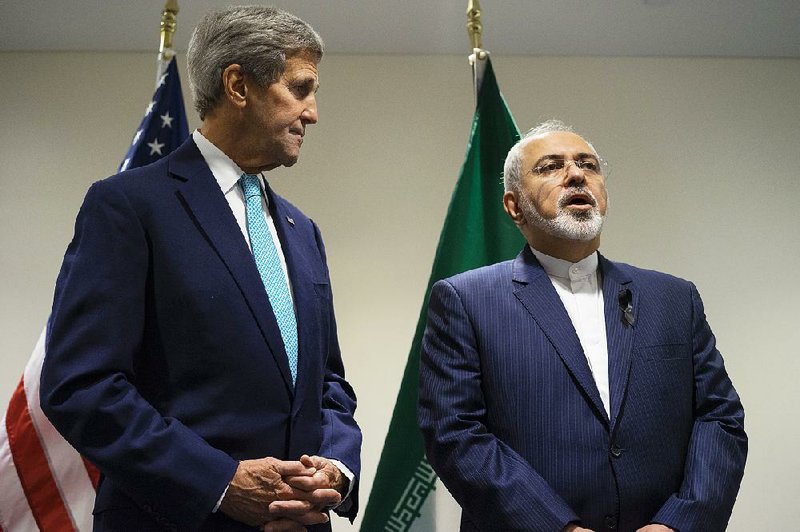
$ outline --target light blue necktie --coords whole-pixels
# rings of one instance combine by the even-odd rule
[[[296,380],[298,351],[297,325],[291,295],[280,262],[276,246],[268,227],[262,207],[262,195],[258,176],[243,174],[239,180],[245,197],[247,226],[252,250],[258,270],[265,288],[281,333],[289,363],[293,385]]]

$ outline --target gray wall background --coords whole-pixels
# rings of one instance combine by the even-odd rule
[[[501,88],[521,130],[554,116],[576,125],[611,163],[609,216],[600,249],[606,256],[694,280],[703,296],[708,317],[746,410],[751,452],[730,531],[776,529],[799,520],[800,429],[795,404],[800,366],[797,264],[800,257],[799,221],[800,60],[516,57],[495,56],[494,65]],[[320,124],[311,127],[298,165],[274,171],[273,186],[317,221],[326,239],[342,347],[351,380],[359,396],[358,419],[364,431],[362,495],[366,503],[401,378],[446,209],[464,155],[473,108],[471,75],[465,56],[327,56],[321,65]],[[155,69],[153,53],[0,53],[0,98],[3,120],[0,136],[0,397],[3,411],[48,315],[55,278],[85,191],[92,182],[115,172],[151,95]],[[343,520],[335,520],[337,530],[350,529]]]

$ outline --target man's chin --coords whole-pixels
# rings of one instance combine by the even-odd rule
[[[299,149],[297,153],[289,154],[285,154],[281,161],[281,165],[286,167],[290,167],[296,164],[299,158]]]
[[[545,224],[544,230],[553,236],[569,240],[582,241],[589,241],[594,239],[600,235],[604,221],[604,217],[594,216],[591,210],[578,216],[572,213],[567,217],[553,220]]]

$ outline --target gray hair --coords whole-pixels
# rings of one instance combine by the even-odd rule
[[[509,151],[504,164],[503,178],[505,191],[510,191],[517,192],[519,189],[519,184],[523,174],[522,167],[522,149],[528,144],[538,137],[549,133],[558,132],[566,132],[575,133],[574,128],[557,119],[550,119],[529,130]],[[586,141],[595,153],[597,153],[593,145]]]
[[[222,72],[231,64],[240,64],[243,72],[254,77],[259,86],[267,86],[276,81],[284,71],[287,58],[300,53],[308,53],[319,62],[323,54],[323,43],[320,37],[310,25],[292,14],[271,7],[259,6],[234,6],[221,10],[213,11],[204,16],[193,32],[187,54],[188,73],[194,105],[201,119],[218,104],[223,95]]]

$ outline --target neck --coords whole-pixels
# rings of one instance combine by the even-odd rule
[[[278,164],[264,164],[254,154],[255,150],[251,143],[252,138],[246,131],[231,120],[227,118],[224,113],[206,115],[199,129],[202,135],[230,158],[244,173],[255,174],[276,168]]]
[[[599,235],[593,239],[588,241],[565,240],[546,234],[542,235],[537,235],[533,238],[529,236],[527,240],[530,246],[539,251],[547,255],[573,263],[576,263],[594,253],[598,250],[600,242]]]

